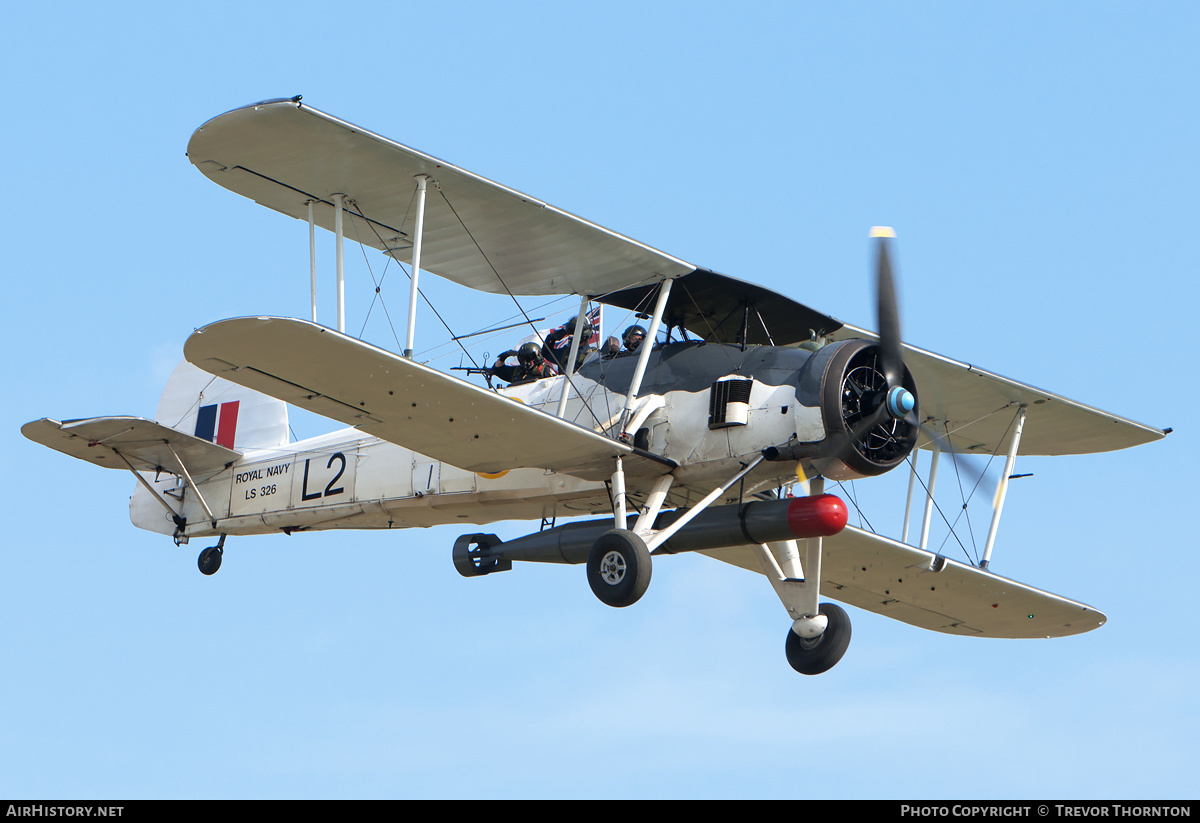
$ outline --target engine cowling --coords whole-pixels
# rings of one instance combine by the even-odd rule
[[[774,461],[797,460],[805,463],[806,471],[836,480],[846,480],[883,474],[902,463],[916,446],[919,433],[916,385],[906,366],[901,386],[911,395],[912,409],[879,410],[888,403],[889,388],[881,366],[879,345],[868,340],[850,340],[829,344],[812,355],[798,373],[796,415],[810,415],[819,408],[825,438],[816,442],[797,441],[764,450],[765,457]]]

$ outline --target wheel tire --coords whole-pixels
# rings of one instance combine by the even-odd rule
[[[851,624],[848,615],[841,607],[831,603],[821,603],[818,611],[829,619],[826,631],[816,638],[809,640],[802,638],[789,628],[785,649],[788,661],[794,670],[804,675],[816,675],[827,671],[838,663],[847,650],[851,637]]]
[[[615,529],[602,534],[596,541],[590,551],[587,563],[587,575],[592,591],[601,602],[613,607],[625,607],[637,602],[645,594],[651,578],[652,565],[650,553],[643,540],[631,531]]]
[[[197,563],[200,572],[206,575],[211,575],[216,573],[219,569],[221,565],[223,552],[219,547],[214,546],[205,549],[200,553]]]

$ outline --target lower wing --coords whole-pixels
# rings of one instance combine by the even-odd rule
[[[823,539],[821,592],[829,597],[918,627],[946,633],[984,637],[1033,638],[1068,636],[1096,629],[1106,622],[1105,615],[1089,606],[853,527],[847,527],[840,534]],[[701,552],[717,559],[761,573],[758,551],[754,546]]]
[[[327,328],[305,321],[285,318],[259,317],[220,321],[197,330],[185,344],[185,358],[203,370],[449,464],[474,472],[496,472],[518,468],[543,468],[590,480],[610,478],[615,456],[633,456],[656,475],[670,470],[674,464],[489,390],[479,387]]]

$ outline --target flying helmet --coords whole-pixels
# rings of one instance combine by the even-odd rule
[[[585,315],[582,339],[586,341],[592,336],[594,330],[590,320]],[[571,335],[575,335],[577,316],[571,316],[566,321],[562,327]]]
[[[524,366],[539,365],[543,360],[540,347],[535,342],[527,342],[518,348],[517,357],[518,361]]]
[[[647,332],[641,325],[632,325],[625,330],[622,335],[622,340],[626,348],[631,350],[637,346],[630,342],[636,337],[638,340],[638,344],[645,339]]]

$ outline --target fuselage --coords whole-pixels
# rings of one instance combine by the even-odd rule
[[[238,461],[208,478],[193,478],[212,515],[211,520],[192,491],[165,476],[158,486],[183,501],[187,535],[246,534],[337,528],[384,529],[563,517],[612,511],[608,484],[543,469],[521,469],[481,475],[432,459],[414,451],[347,428],[277,448],[246,451]],[[689,342],[665,345],[652,352],[633,417],[639,421],[632,435],[636,446],[677,465],[669,505],[686,506],[704,495],[769,446],[789,442],[819,442],[827,436],[818,394],[804,388],[803,374],[814,355],[803,349],[756,346],[743,350],[735,346]],[[574,376],[564,416],[587,429],[610,432],[620,421],[637,358],[630,355],[604,360],[594,355]],[[499,389],[502,393],[554,415],[566,378],[556,377]],[[714,384],[727,378],[748,383],[744,414],[732,422],[714,420]],[[140,487],[130,502],[135,525],[170,534],[176,527]],[[795,462],[763,462],[733,495],[759,487],[780,485],[795,478]],[[640,484],[632,478],[629,490],[636,503]]]

